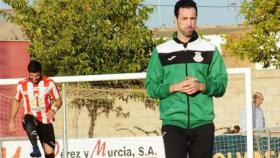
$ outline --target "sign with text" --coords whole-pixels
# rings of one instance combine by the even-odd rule
[[[163,141],[161,136],[156,136],[152,137],[130,137],[108,138],[79,139],[69,139],[68,142],[68,153],[67,151],[68,158],[165,158]],[[215,137],[213,153],[213,158],[247,158],[246,145],[246,136],[242,135],[220,135]],[[271,157],[276,157],[280,158],[280,137],[271,137],[269,141],[268,141],[268,137],[257,137],[259,138],[254,140],[254,158]],[[22,141],[2,141],[2,158],[24,158],[29,157],[29,154],[32,150],[31,143],[27,140]],[[55,154],[57,158],[65,158],[63,147],[63,143],[60,138],[56,143]],[[41,152],[44,151],[40,147]],[[271,143],[269,146],[267,142]]]
[[[131,137],[109,138],[104,138],[82,139],[69,139],[68,142],[68,153],[67,151],[68,158],[129,158],[164,158],[164,147],[162,137],[158,136],[154,137]],[[32,150],[31,143],[27,140],[23,141],[3,141],[2,146],[3,144],[2,151],[2,158],[26,158]],[[63,143],[61,139],[56,142],[56,147],[55,152],[56,158],[63,158],[65,157],[63,149]],[[42,148],[39,149],[43,152]]]

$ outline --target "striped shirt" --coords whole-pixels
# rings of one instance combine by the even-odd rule
[[[53,103],[54,99],[58,99],[60,97],[59,92],[53,80],[50,79],[46,77],[42,77],[42,79],[39,83],[35,84],[30,81],[29,79],[25,79],[19,82],[17,86],[17,90],[15,98],[18,102],[19,101],[23,100],[24,112],[25,114],[29,113],[34,115],[38,120],[39,121],[43,123],[51,123],[54,121],[47,118],[47,113],[51,108],[51,104]]]

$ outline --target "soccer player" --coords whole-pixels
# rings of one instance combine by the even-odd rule
[[[54,158],[55,140],[55,136],[53,126],[54,117],[56,113],[62,104],[59,92],[53,80],[49,79],[48,77],[42,76],[42,69],[41,64],[37,61],[31,60],[28,66],[29,77],[21,81],[17,84],[17,90],[14,103],[13,102],[10,120],[9,129],[12,133],[16,130],[15,119],[20,106],[21,101],[23,101],[24,110],[24,114],[22,124],[25,131],[32,145],[33,150],[30,154],[31,157],[41,157],[41,153],[38,146],[37,141],[37,135],[39,138],[42,146],[44,150],[45,158]]]
[[[190,158],[211,158],[213,153],[214,131],[215,130],[213,121],[214,117],[213,97],[219,97],[223,96],[226,90],[228,79],[225,65],[220,53],[214,45],[199,37],[198,33],[195,31],[197,19],[197,7],[195,2],[191,0],[178,0],[175,6],[174,13],[175,23],[178,31],[173,34],[173,38],[156,47],[153,52],[148,66],[146,80],[146,86],[147,94],[152,98],[156,98],[160,100],[159,106],[160,116],[162,123],[162,134],[165,147],[166,158],[186,158],[188,154]]]

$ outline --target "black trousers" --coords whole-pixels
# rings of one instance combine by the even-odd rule
[[[204,125],[191,129],[186,129],[175,126],[169,125],[164,125],[161,130],[162,132],[164,142],[166,158],[187,158],[187,155],[189,155],[189,158],[212,158],[213,152],[214,134],[215,128],[213,123]]]

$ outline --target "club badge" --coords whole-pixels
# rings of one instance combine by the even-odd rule
[[[193,57],[194,61],[198,62],[202,62],[204,58],[202,56],[201,52],[195,52],[195,56]]]

